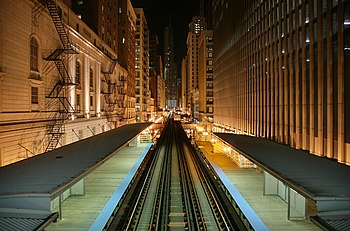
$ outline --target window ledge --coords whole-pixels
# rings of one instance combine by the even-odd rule
[[[29,78],[28,78],[29,80],[34,82],[35,83],[40,83],[40,85],[43,81],[39,72],[34,71],[30,71]]]

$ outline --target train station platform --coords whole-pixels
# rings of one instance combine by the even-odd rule
[[[129,183],[124,181],[133,177],[135,172],[131,171],[135,165],[135,163],[142,159],[149,149],[152,143],[141,143],[137,146],[129,146],[125,147],[119,151],[112,157],[85,178],[85,192],[84,196],[76,196],[67,198],[67,200],[62,203],[62,219],[54,223],[52,223],[44,230],[49,231],[71,231],[94,230],[103,230],[91,227],[98,227],[100,224],[94,224],[99,216],[113,196],[114,195],[122,195],[125,184]],[[114,207],[117,202],[116,200],[112,201]],[[106,219],[110,218],[106,215]],[[104,224],[102,224],[103,229]]]
[[[290,220],[310,218],[314,223],[327,230],[350,230],[350,167],[327,158],[314,155],[306,151],[294,149],[288,146],[266,139],[251,136],[227,133],[214,133],[214,135],[219,142],[213,146],[222,146],[230,156],[234,156],[248,160],[263,172],[263,184],[264,188],[263,195],[273,195],[277,196],[286,202],[288,209],[287,216]]]
[[[63,230],[61,224],[67,223],[67,230],[73,230],[73,226],[78,230],[83,230],[86,225],[92,222],[99,212],[99,208],[105,205],[100,201],[94,199],[94,193],[99,195],[101,200],[110,198],[107,191],[113,192],[121,180],[127,175],[132,165],[144,149],[150,148],[151,142],[145,146],[140,142],[140,134],[153,123],[138,123],[121,126],[117,128],[33,157],[4,167],[0,168],[0,230],[41,230],[59,218],[59,230]],[[64,206],[71,204],[71,208]],[[67,203],[71,198],[72,202]]]
[[[288,212],[288,207],[285,202],[280,197],[273,195],[264,195],[264,174],[255,168],[241,168],[230,159],[225,153],[213,152],[213,145],[208,141],[196,141],[201,150],[206,157],[216,163],[217,165],[224,173],[248,203],[269,230],[284,231],[300,230],[307,231],[316,231],[321,229],[314,224],[309,219],[295,220],[289,220],[286,215]],[[310,208],[311,211],[314,208]]]

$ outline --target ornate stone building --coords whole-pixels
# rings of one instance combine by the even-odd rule
[[[0,167],[30,157],[111,129],[118,125],[119,113],[116,106],[118,99],[118,88],[124,84],[123,79],[129,74],[112,58],[117,56],[112,49],[107,45],[65,5],[60,1],[45,1],[22,0],[18,1],[0,1],[0,8],[0,153]]]

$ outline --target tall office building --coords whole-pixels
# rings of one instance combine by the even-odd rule
[[[187,78],[186,82],[187,86],[186,85],[187,96],[186,103],[187,101],[187,106],[193,113],[198,115],[198,110],[194,110],[194,107],[199,108],[195,105],[195,101],[196,90],[198,90],[198,79],[199,69],[198,64],[199,58],[198,53],[199,55],[199,38],[202,31],[204,30],[205,26],[204,18],[199,16],[194,17],[189,25],[189,31],[187,37]]]
[[[158,50],[159,46],[159,42],[158,37],[157,35],[151,35],[150,38],[149,54],[150,66],[149,70],[150,80],[150,86],[151,96],[154,100],[154,106],[156,111],[160,110],[160,109],[164,108],[164,104],[161,104],[162,100],[161,99],[161,95],[162,93],[158,90],[162,88],[157,87],[160,85],[159,81],[160,81],[164,82],[163,75],[163,68],[161,55],[160,55]]]
[[[117,49],[118,47],[118,14],[115,13],[118,12],[118,2],[120,1],[110,0],[99,1],[93,0],[72,0],[72,8],[75,13],[106,43],[114,52],[118,53]]]
[[[207,122],[212,122],[213,120],[214,105],[213,82],[213,34],[211,30],[203,30],[199,38],[198,63],[198,69],[199,67],[198,76],[199,102],[198,106],[199,110],[198,117],[200,121]]]
[[[136,15],[133,7],[130,0],[119,0],[118,9],[118,63],[128,71],[128,75],[125,76],[126,86],[125,90],[126,100],[125,99],[126,105],[120,105],[121,107],[126,109],[127,111],[125,114],[128,122],[135,122],[136,115],[135,106],[136,99],[135,96],[135,74],[136,76],[135,67],[135,46],[136,24]]]
[[[149,87],[149,31],[146,19],[144,12],[142,8],[135,8],[135,11],[137,19],[136,23],[135,48],[135,69],[136,67],[135,83],[136,111],[136,115],[137,121],[146,121],[149,119],[151,112],[150,92]]]
[[[111,122],[119,124],[134,122],[135,114],[134,105],[135,107],[135,96],[130,92],[134,92],[134,68],[127,64],[131,64],[134,59],[133,52],[128,52],[133,50],[135,23],[135,15],[130,1],[124,0],[119,1],[111,0],[98,1],[90,0],[71,0],[73,11],[105,42],[102,44],[95,40],[92,41],[93,45],[109,57],[113,64],[108,67],[101,70],[103,74],[101,81],[109,85],[108,90],[103,92],[105,100],[105,110],[119,115],[111,119]],[[109,78],[111,72],[115,71],[114,68],[117,62],[127,69],[129,73],[123,76],[119,72],[116,80]],[[81,28],[77,28],[78,32],[82,33],[89,37],[89,33]],[[109,51],[109,47],[114,51],[114,55]],[[113,93],[117,97],[108,97]]]
[[[187,83],[186,85],[187,77],[187,56],[186,56],[182,59],[181,66],[181,93],[179,98],[180,102],[179,106],[184,109],[188,108],[187,107],[187,100],[186,102],[187,97],[187,93],[186,89]]]
[[[242,133],[265,138],[289,145],[294,148],[307,150],[314,154],[334,159],[350,166],[350,64],[350,21],[350,2],[343,0],[333,1],[325,0],[303,1],[286,0],[282,1],[262,1],[258,0],[244,1],[238,1],[233,3],[214,0],[213,8],[214,46],[215,55],[214,60],[214,122],[218,125],[232,130],[237,133]]]
[[[166,89],[167,107],[169,108],[173,108],[177,106],[177,66],[175,62],[174,45],[174,33],[173,28],[171,25],[171,18],[169,21],[169,26],[165,27],[164,30],[164,77],[166,84]]]
[[[213,0],[200,0],[199,9],[199,15],[205,18],[206,27],[205,29],[211,30],[212,28],[212,8],[213,10],[212,4]]]
[[[157,64],[159,52],[158,51],[159,43],[158,36],[154,34],[155,35],[150,35],[149,40],[149,67],[150,73],[154,71],[158,73],[160,73],[159,67]]]

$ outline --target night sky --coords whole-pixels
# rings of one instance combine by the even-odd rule
[[[182,59],[186,53],[186,39],[188,31],[188,25],[192,19],[193,16],[198,15],[199,0],[131,0],[133,7],[142,8],[144,9],[146,16],[148,25],[150,29],[150,34],[157,34],[159,39],[160,44],[159,49],[160,54],[163,56],[163,39],[164,27],[169,26],[169,16],[171,13],[172,22],[172,26],[174,29],[174,37],[175,43],[174,45],[176,62],[180,65]],[[181,68],[179,65],[178,68]]]

